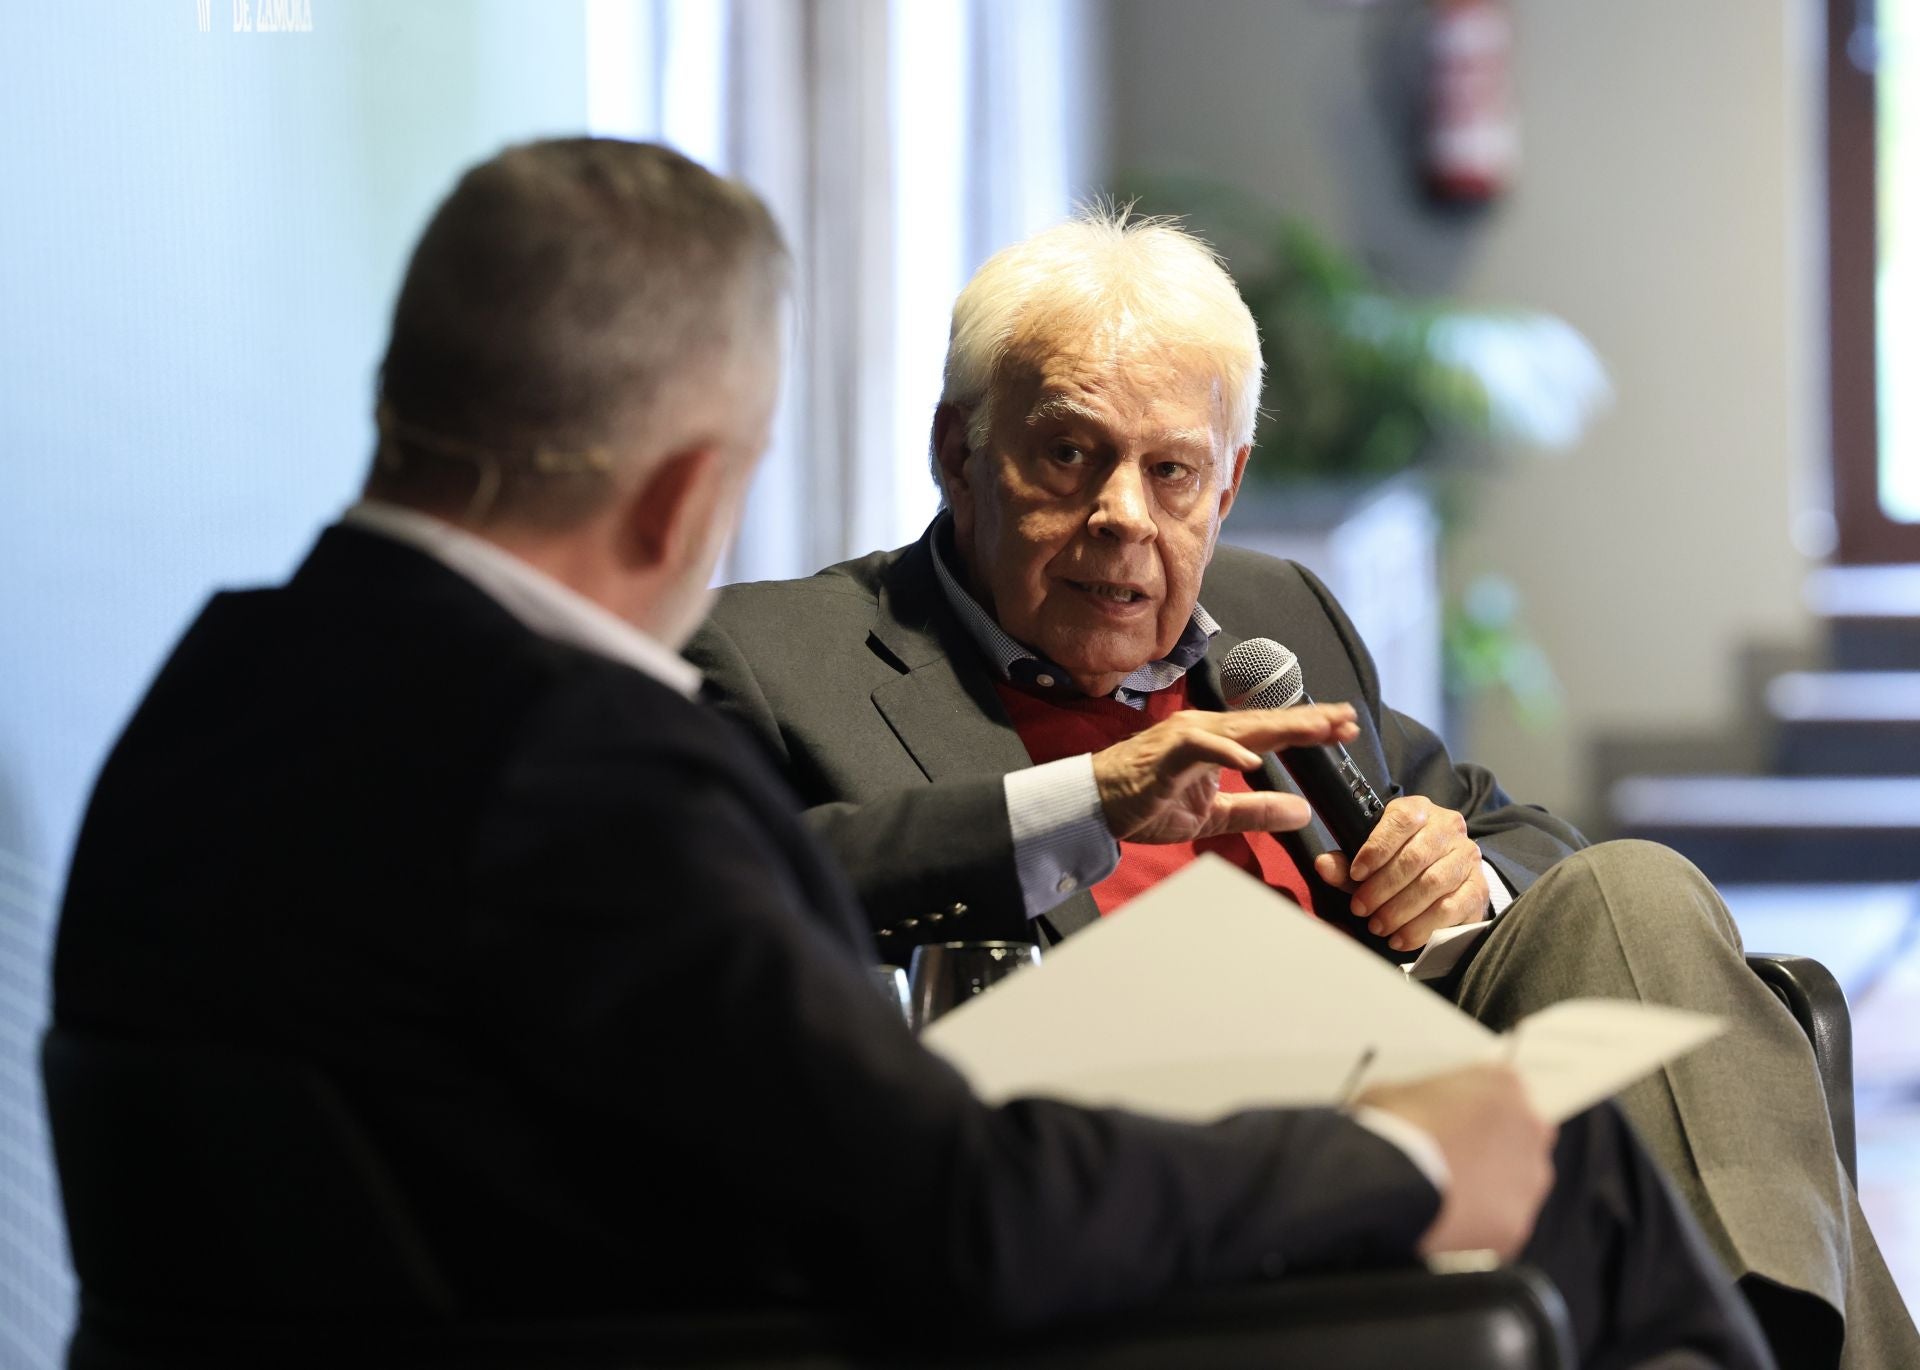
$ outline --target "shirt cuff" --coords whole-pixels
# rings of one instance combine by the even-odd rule
[[[1481,862],[1482,871],[1489,891],[1489,918],[1496,918],[1513,902],[1514,894],[1494,865],[1483,858]]]
[[[1445,1195],[1451,1183],[1450,1169],[1437,1142],[1426,1130],[1398,1115],[1382,1109],[1362,1105],[1353,1109],[1350,1116],[1356,1123],[1401,1150],[1441,1195]]]
[[[1083,754],[1006,774],[1003,782],[1012,835],[1016,869],[1028,919],[1044,914],[1075,892],[1105,878],[1118,866],[1119,848],[1105,822],[1090,754]]]

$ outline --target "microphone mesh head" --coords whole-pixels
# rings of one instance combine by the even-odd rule
[[[1222,664],[1222,682],[1227,708],[1233,709],[1289,707],[1300,702],[1305,694],[1301,668],[1294,653],[1271,639],[1255,638],[1241,642],[1229,651]]]

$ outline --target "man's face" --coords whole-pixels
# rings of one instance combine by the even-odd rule
[[[993,397],[991,433],[981,450],[966,454],[963,422],[950,418],[940,435],[941,463],[958,544],[974,591],[1010,635],[1067,670],[1088,694],[1108,695],[1128,673],[1172,650],[1189,621],[1223,519],[1237,490],[1247,451],[1226,448],[1223,397],[1214,373],[1197,355],[1108,331],[1087,339],[1040,339],[1015,350]]]

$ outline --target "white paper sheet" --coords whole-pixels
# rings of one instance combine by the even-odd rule
[[[1360,1058],[1372,1051],[1364,1081],[1384,1084],[1480,1061],[1512,1059],[1542,1116],[1560,1121],[1721,1031],[1720,1019],[1623,1001],[1573,1000],[1530,1018],[1502,1039],[1396,968],[1223,860],[1207,855],[1107,919],[1047,953],[1042,966],[1015,975],[931,1025],[922,1036],[990,1101],[1035,1094],[1192,1120],[1211,1119],[1248,1106],[1338,1104]]]

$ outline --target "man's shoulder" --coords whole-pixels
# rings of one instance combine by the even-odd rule
[[[860,697],[944,653],[957,629],[941,596],[925,539],[903,548],[868,554],[796,580],[741,583],[722,590],[708,619],[687,644],[683,654],[706,675],[710,696],[736,707],[753,696],[780,700],[779,708],[819,716],[843,708],[849,695]]]
[[[206,750],[230,758],[228,775],[205,766],[207,784],[238,791],[262,787],[256,753],[221,741],[244,737],[264,746],[278,775],[310,777],[303,789],[320,792],[354,774],[373,779],[377,807],[404,795],[414,804],[473,818],[497,784],[549,770],[580,781],[574,802],[591,803],[603,777],[611,793],[631,790],[634,777],[670,775],[683,785],[704,774],[729,787],[758,764],[755,755],[727,721],[645,671],[534,631],[469,581],[412,549],[348,539],[343,550],[327,545],[283,587],[220,593],[207,605],[169,659],[117,745],[107,780],[138,785],[162,770],[183,738],[211,739]]]
[[[135,721],[210,713],[261,729],[283,714],[289,721],[316,707],[366,755],[404,755],[441,744],[470,770],[504,758],[522,729],[539,714],[558,721],[577,715],[584,736],[595,729],[676,738],[699,734],[699,706],[647,674],[594,652],[549,638],[529,627],[479,587],[421,551],[344,527],[327,531],[287,585],[215,594],[172,653]],[[317,730],[305,723],[270,728],[283,748],[302,753]]]
[[[521,759],[544,765],[569,758],[581,765],[605,764],[622,770],[636,766],[677,771],[706,770],[724,774],[737,772],[743,761],[742,742],[732,725],[711,709],[647,675],[621,663],[583,653],[547,675],[544,689],[528,713],[516,750]]]
[[[1306,604],[1320,600],[1320,583],[1298,562],[1226,543],[1218,546],[1205,574],[1200,599],[1221,622],[1238,610],[1258,611],[1273,608],[1277,598]]]
[[[797,612],[815,615],[870,616],[879,603],[883,588],[899,561],[912,550],[912,546],[872,552],[825,568],[808,576],[793,579],[740,582],[721,588],[711,617],[724,623],[787,617]]]
[[[923,624],[932,611],[928,605],[933,579],[922,543],[870,553],[799,579],[737,583],[721,590],[707,620],[686,648],[686,656],[710,675],[725,674],[724,662],[737,653],[753,661],[757,670],[773,669],[786,662],[814,673],[845,668],[852,649],[876,636],[888,640],[901,622]]]

